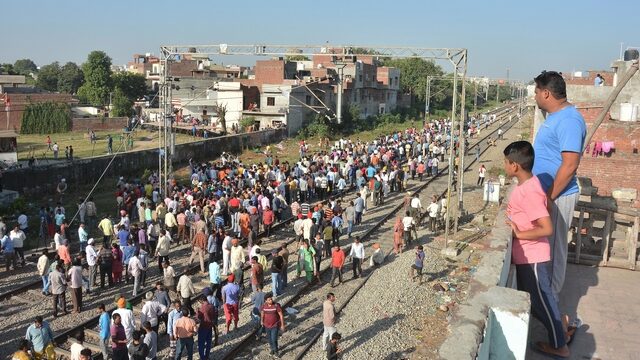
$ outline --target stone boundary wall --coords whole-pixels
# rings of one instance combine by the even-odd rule
[[[65,162],[28,168],[15,169],[6,171],[3,175],[3,186],[8,189],[35,194],[53,194],[60,178],[65,178],[70,186],[93,183],[97,180],[112,159],[112,155],[104,155],[84,159],[74,160],[73,163]],[[249,146],[253,147],[278,142],[287,137],[286,129],[270,129],[261,131],[218,137],[200,141],[176,145],[173,160],[174,165],[187,163],[190,158],[197,161],[210,161],[216,158],[223,152],[238,153]],[[144,169],[158,170],[158,148],[134,151],[118,154],[107,172],[105,177],[124,176],[141,176]]]

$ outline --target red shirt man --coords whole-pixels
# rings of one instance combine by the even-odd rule
[[[337,268],[342,268],[344,264],[345,260],[346,257],[344,251],[339,247],[337,246],[336,245],[332,251],[332,258],[331,263],[332,267]]]
[[[263,223],[264,225],[268,225],[272,224],[275,220],[275,217],[273,212],[270,208],[266,208],[263,212]]]

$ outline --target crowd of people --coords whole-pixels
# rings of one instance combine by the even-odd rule
[[[290,255],[286,243],[272,250],[271,265],[262,251],[258,232],[262,230],[267,238],[273,238],[272,225],[291,217],[295,219],[293,227],[297,241],[296,272],[310,283],[319,280],[320,261],[331,258],[332,286],[337,278],[341,284],[346,257],[351,257],[354,278],[361,276],[365,257],[364,246],[352,233],[367,211],[383,203],[390,194],[406,192],[408,179],[422,180],[437,175],[451,141],[459,142],[450,122],[441,120],[425,123],[422,128],[411,128],[366,142],[340,139],[331,148],[312,152],[305,140],[299,143],[300,161],[292,164],[273,155],[268,147],[263,163],[248,165],[225,153],[217,161],[206,163],[190,162],[190,176],[187,184],[170,179],[168,195],[161,197],[159,177],[154,173],[144,179],[127,181],[123,176],[117,181],[113,199],[118,214],[98,210],[92,198],[77,203],[78,229],[71,230],[65,208],[59,203],[52,209],[45,207],[40,209],[41,234],[54,241],[56,253],[51,261],[47,249],[38,261],[38,274],[43,280],[42,294],[52,295],[53,315],[67,314],[66,293],[71,294],[74,312],[83,311],[82,294],[99,295],[103,288],[133,283],[132,297],[144,290],[148,275],[155,261],[162,278],[154,292],[147,292],[138,327],[124,294],[116,301],[118,309],[110,314],[100,305],[100,326],[104,356],[154,359],[157,348],[158,325],[163,321],[170,340],[171,355],[178,359],[184,354],[191,358],[194,346],[193,336],[198,335],[198,350],[204,359],[218,342],[217,318],[220,311],[225,315],[225,333],[238,326],[238,309],[243,299],[245,266],[250,267],[251,298],[254,304],[254,315],[269,336],[272,353],[278,355],[277,330],[285,328],[281,310],[275,300],[286,290],[289,277],[288,268]],[[406,215],[396,223],[394,243],[397,252],[412,244],[422,211],[428,212],[433,233],[446,210],[446,201],[436,197],[424,210],[419,198],[408,194],[405,200]],[[170,262],[174,261],[171,246],[191,243],[191,255],[188,262],[199,261],[201,275],[208,275],[211,285],[200,293],[195,290],[190,275],[185,273],[178,278]],[[376,243],[370,258],[371,267],[381,264],[385,256]],[[339,335],[332,333],[323,338],[331,352],[336,353]],[[352,241],[350,254],[343,252],[340,241],[344,235]],[[271,271],[271,293],[263,293],[265,274]],[[31,351],[45,358],[46,347],[36,347],[32,340]],[[5,254],[12,245],[4,246],[7,236],[3,236],[2,244]],[[348,190],[355,190],[355,196],[347,197]],[[227,275],[226,286],[221,280]],[[198,298],[197,311],[193,303]]]

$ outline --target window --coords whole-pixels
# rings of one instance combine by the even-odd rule
[[[311,105],[311,100],[312,100],[310,95],[306,95],[306,97],[305,101],[307,105]]]
[[[270,106],[275,106],[275,97],[267,97],[267,105]]]
[[[360,74],[359,77],[359,82],[362,82],[363,78],[362,74]]]

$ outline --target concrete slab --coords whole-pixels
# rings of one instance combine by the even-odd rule
[[[584,324],[578,331],[575,339],[570,346],[571,352],[571,359],[591,359],[596,360],[603,359],[639,359],[640,340],[637,339],[637,331],[640,321],[640,286],[640,273],[628,270],[604,267],[597,267],[569,264],[567,270],[565,284],[560,296],[560,307],[562,312],[568,314],[573,318],[577,315],[583,320]],[[530,343],[543,340],[547,341],[546,329],[536,320],[532,320],[530,330]],[[529,348],[526,359],[533,360],[550,359],[534,352]]]

